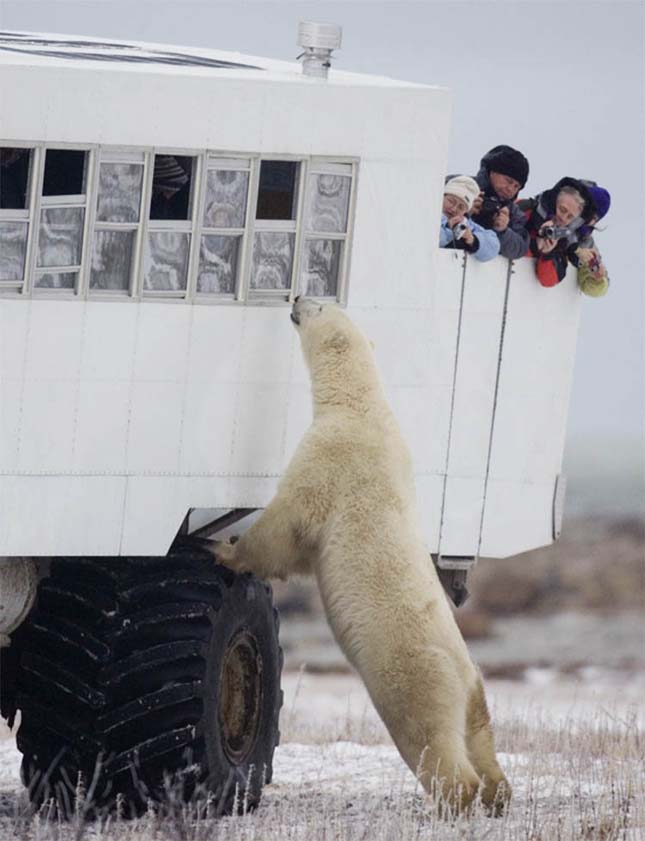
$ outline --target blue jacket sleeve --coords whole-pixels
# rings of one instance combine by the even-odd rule
[[[477,238],[479,242],[479,248],[474,252],[473,256],[478,260],[483,262],[492,259],[500,253],[500,243],[497,233],[493,230],[485,229],[473,220],[469,220],[470,227]]]
[[[440,238],[440,247],[446,247],[453,240],[453,236],[452,232],[447,223],[447,218],[443,213],[441,217]]]

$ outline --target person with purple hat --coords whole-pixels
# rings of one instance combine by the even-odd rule
[[[591,235],[599,213],[591,189],[596,183],[566,176],[560,180],[551,188],[530,199],[519,200],[518,206],[525,214],[530,241],[527,255],[535,258],[536,275],[540,284],[545,287],[552,287],[564,280],[569,262],[578,268],[578,283],[583,293],[596,297],[605,293],[608,285],[607,275]],[[597,201],[602,202],[599,193]]]

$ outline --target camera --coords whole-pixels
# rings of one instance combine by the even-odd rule
[[[566,227],[562,227],[555,225],[548,224],[542,226],[539,230],[538,235],[543,238],[551,240],[556,240],[568,236],[569,231]]]
[[[500,199],[495,196],[484,196],[480,211],[477,215],[477,222],[485,227],[493,223],[494,217],[501,209],[503,205]]]
[[[461,239],[464,233],[468,229],[468,225],[464,222],[458,222],[451,228],[453,235],[454,239],[457,241]]]

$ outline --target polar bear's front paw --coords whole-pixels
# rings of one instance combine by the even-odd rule
[[[219,563],[236,572],[243,572],[244,570],[241,562],[236,553],[236,543],[226,539],[226,541],[213,541],[212,553],[217,563]]]
[[[235,552],[235,545],[229,540],[224,540],[220,541],[213,541],[212,551],[217,561],[223,564],[226,564],[234,560]]]

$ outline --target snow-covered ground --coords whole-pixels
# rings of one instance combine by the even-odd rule
[[[282,741],[275,754],[273,783],[266,787],[260,808],[252,815],[215,821],[190,815],[171,820],[152,817],[118,825],[48,825],[33,819],[25,823],[15,816],[22,797],[19,780],[19,755],[6,728],[0,737],[0,840],[17,837],[61,841],[80,837],[140,841],[169,838],[196,841],[211,839],[301,839],[305,841],[372,839],[376,841],[416,839],[522,839],[526,841],[592,839],[636,841],[645,837],[645,772],[643,742],[645,727],[645,675],[588,669],[584,677],[564,678],[551,669],[529,669],[526,681],[486,681],[501,762],[513,786],[515,796],[507,816],[493,820],[481,814],[451,823],[439,818],[399,756],[372,707],[360,680],[353,674],[286,673],[283,679],[285,698],[281,721]]]

